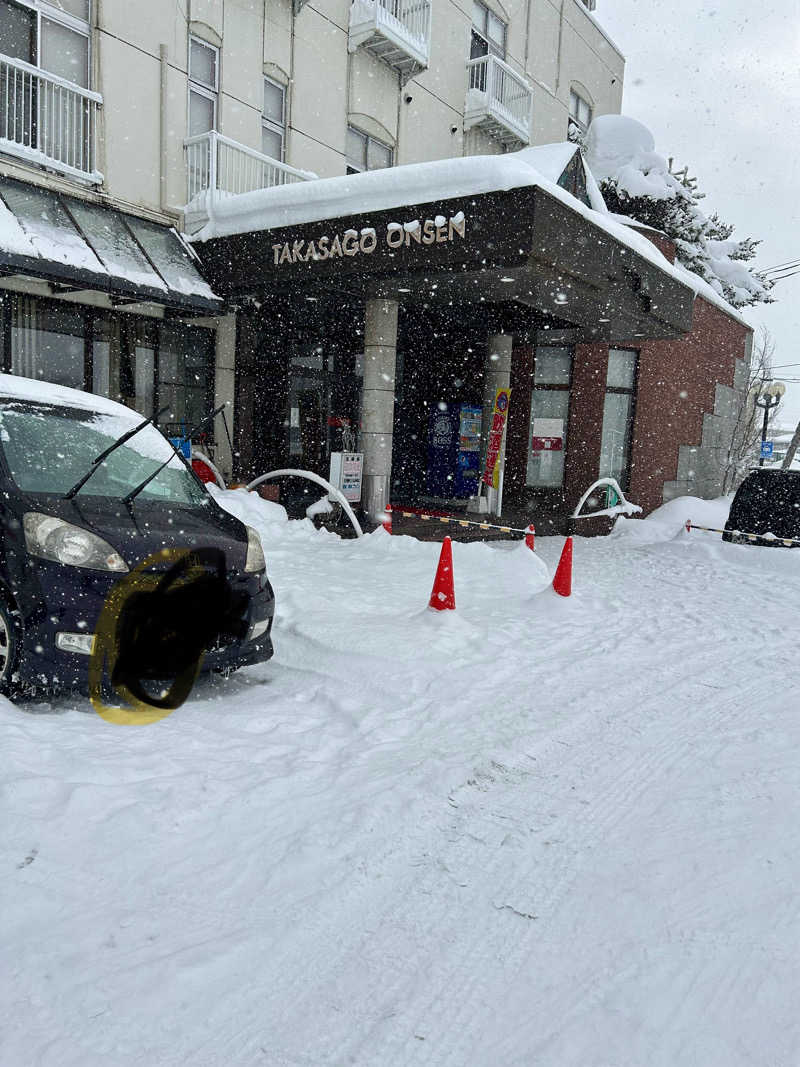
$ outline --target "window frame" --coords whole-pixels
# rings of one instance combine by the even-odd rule
[[[630,404],[626,420],[625,433],[625,454],[622,475],[617,480],[623,492],[629,492],[630,482],[633,441],[639,380],[640,360],[640,349],[612,346],[608,351],[606,384],[603,395],[604,405],[603,420],[601,426],[601,460],[602,458],[602,442],[605,423],[605,397],[610,394],[625,395],[630,397]],[[633,355],[634,359],[632,382],[630,387],[614,386],[608,384],[608,375],[610,367],[611,352],[622,352]],[[614,474],[606,475],[600,475],[614,478]]]
[[[481,0],[473,0],[472,11],[471,38],[470,52],[472,52],[472,43],[476,38],[484,43],[486,50],[483,55],[492,54],[505,61],[507,52],[508,24]],[[503,40],[502,47],[493,41],[489,33],[489,22],[492,17],[503,27]],[[475,15],[476,9],[480,9],[482,14],[482,26],[477,26],[475,22]]]
[[[594,106],[576,89],[571,86],[568,111],[568,134],[569,129],[572,125],[576,126],[581,134],[585,134],[594,117]],[[580,106],[584,105],[588,113],[588,119],[584,122],[580,115],[573,112],[573,100],[577,101],[576,110],[580,112]]]
[[[15,5],[31,12],[35,17],[35,56],[27,61],[40,70],[80,88],[85,88],[77,83],[46,70],[41,63],[43,49],[42,44],[42,18],[57,24],[86,38],[87,42],[87,90],[93,91],[93,36],[92,32],[93,0],[88,0],[88,16],[86,20],[61,10],[46,0],[9,0]]]
[[[530,392],[529,417],[526,446],[525,469],[525,491],[535,493],[562,493],[565,487],[568,431],[572,405],[572,394],[575,364],[575,346],[571,344],[537,344],[534,348],[534,356],[532,372],[532,383]],[[534,397],[537,392],[559,392],[568,394],[562,442],[563,467],[560,485],[541,485],[533,484],[528,481],[528,466],[534,427],[533,422]],[[569,380],[565,383],[553,383],[546,382],[536,385],[536,364],[539,351],[549,348],[564,349],[569,352]]]
[[[193,34],[189,34],[187,68],[187,131],[191,131],[191,100],[192,92],[212,102],[213,108],[213,117],[211,130],[216,132],[218,125],[218,104],[220,80],[220,70],[221,48],[212,44]],[[193,42],[213,52],[215,56],[215,64],[214,68],[215,82],[213,87],[192,77],[192,48]]]
[[[281,124],[269,117],[262,111],[262,130],[266,129],[280,136],[281,149],[280,154],[277,158],[280,163],[285,161],[286,144],[287,86],[264,74],[263,81],[280,90],[282,99],[282,109]]]
[[[352,163],[346,147],[345,157],[347,174],[363,173],[373,170],[389,169],[395,165],[395,151],[393,147],[385,142],[348,123],[347,128],[347,133],[352,132],[364,140],[364,166],[356,166]],[[378,145],[389,153],[390,161],[387,167],[377,168],[369,168],[369,149],[370,143]]]

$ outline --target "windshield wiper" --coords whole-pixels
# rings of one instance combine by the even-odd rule
[[[123,498],[123,503],[127,505],[131,503],[136,496],[153,481],[176,456],[188,467],[188,463],[180,452],[176,448],[172,455],[163,463],[153,471],[150,475]],[[222,412],[228,403],[223,403],[193,427],[185,437],[190,440],[209,422]]]
[[[95,458],[86,474],[64,495],[63,499],[72,499],[97,470],[107,457],[147,426],[151,424],[162,415],[169,410],[170,405],[167,405],[153,415],[125,433]]]

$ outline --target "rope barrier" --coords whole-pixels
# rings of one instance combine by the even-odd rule
[[[415,511],[409,511],[393,506],[391,515],[399,515],[405,518],[417,518],[436,521],[445,524],[452,523],[463,527],[474,526],[480,529],[494,529],[509,533],[529,534],[530,527],[524,529],[458,518]]]
[[[723,534],[727,532],[734,536],[746,538],[751,541],[764,541],[769,544],[780,544],[786,546],[796,545],[800,546],[800,539],[792,538],[781,538],[774,536],[756,534],[748,533],[736,530],[727,530],[716,528],[711,528],[694,524],[688,519],[684,526],[688,533],[693,529]]]

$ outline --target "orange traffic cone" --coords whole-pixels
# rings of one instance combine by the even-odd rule
[[[555,592],[563,597],[570,597],[572,589],[572,564],[573,548],[572,537],[567,537],[562,552],[553,581],[552,586]]]
[[[453,572],[452,549],[450,537],[445,537],[443,542],[435,579],[429,604],[429,608],[437,611],[450,610],[455,610],[454,576]]]
[[[530,524],[527,529],[525,537],[525,544],[531,551],[535,551],[535,528],[534,524]]]
[[[392,508],[390,504],[387,504],[383,515],[381,524],[388,534],[392,534]]]

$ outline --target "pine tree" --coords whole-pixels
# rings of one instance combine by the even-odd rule
[[[720,219],[717,213],[706,215],[698,204],[706,195],[698,190],[696,179],[688,177],[688,167],[678,173],[655,151],[651,133],[639,123],[621,116],[604,116],[592,123],[587,138],[588,162],[596,177],[609,210],[664,232],[675,244],[677,262],[701,277],[731,305],[737,308],[774,301],[769,292],[773,286],[748,265],[755,257],[759,241],[749,237],[742,240],[733,237],[734,227]]]

